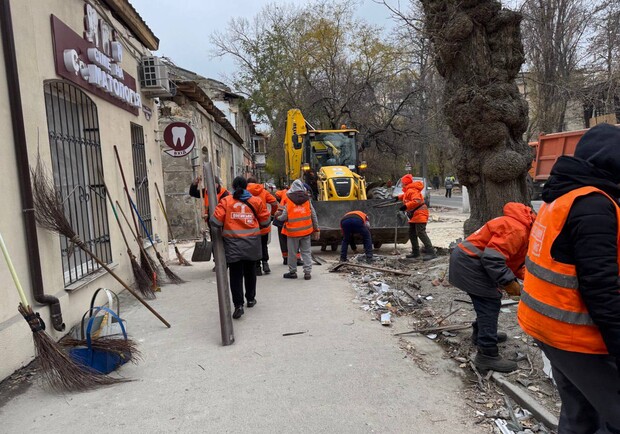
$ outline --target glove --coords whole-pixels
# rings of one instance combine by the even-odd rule
[[[398,196],[396,197],[394,197],[393,200],[395,202],[399,202],[400,200]]]
[[[521,290],[521,285],[516,281],[512,281],[512,282],[502,288],[506,291],[507,295],[508,294],[512,296],[520,296]]]
[[[399,209],[401,210],[399,211],[405,211],[407,210],[407,206],[403,204]]]
[[[317,241],[320,239],[320,230],[316,230],[316,231],[312,233],[312,240]]]

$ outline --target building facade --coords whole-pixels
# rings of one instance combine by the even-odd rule
[[[44,0],[32,1],[2,0],[0,23],[4,37],[0,55],[0,126],[2,133],[0,168],[4,176],[0,197],[0,228],[30,303],[46,322],[48,333],[57,340],[80,320],[96,288],[103,287],[118,291],[122,288],[108,273],[63,236],[41,229],[29,230],[32,214],[24,205],[27,201],[28,163],[32,168],[39,159],[50,175],[64,202],[66,216],[82,240],[125,281],[133,283],[133,275],[119,228],[106,197],[106,190],[114,200],[118,200],[126,213],[130,212],[114,150],[116,146],[126,176],[128,188],[149,233],[167,245],[167,233],[164,219],[157,205],[153,183],[162,184],[160,148],[156,142],[158,119],[156,102],[139,81],[144,62],[158,46],[159,41],[127,0],[103,0],[96,2],[77,0]],[[30,329],[16,310],[19,299],[7,267],[1,262],[0,274],[0,380],[34,359]],[[130,240],[132,251],[138,252],[136,241]]]

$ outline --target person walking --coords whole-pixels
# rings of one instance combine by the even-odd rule
[[[254,196],[259,198],[267,208],[271,215],[276,214],[278,204],[276,198],[264,188],[262,184],[259,184],[254,176],[247,179],[248,181],[247,190]],[[268,248],[269,234],[271,229],[270,225],[261,229],[262,258],[256,264],[256,272],[257,276],[261,276],[263,273],[268,274],[270,273]],[[261,263],[262,265],[262,271],[261,268]]]
[[[283,234],[287,236],[288,251],[291,255],[294,252],[300,251],[303,264],[304,280],[310,280],[312,267],[311,246],[311,236],[315,239],[320,239],[320,231],[315,210],[310,201],[309,194],[302,181],[298,179],[294,181],[286,195],[287,199],[286,204],[277,212],[276,217],[279,221],[284,221]],[[297,279],[297,262],[289,259],[288,263],[289,271],[282,276],[288,279]]]
[[[529,207],[519,203],[509,202],[503,208],[503,215],[491,220],[458,245],[451,253],[449,268],[449,282],[454,286],[466,292],[471,298],[476,315],[476,319],[473,324],[472,342],[477,346],[477,353],[473,362],[479,370],[486,371],[510,372],[517,369],[517,363],[503,358],[499,355],[498,343],[507,341],[507,334],[498,331],[498,320],[501,307],[502,288],[510,295],[519,295],[520,287],[517,278],[523,279],[525,258],[530,231],[536,215]]]
[[[619,250],[620,230],[620,128],[606,124],[600,124],[587,131],[577,143],[573,157],[563,156],[557,160],[543,188],[542,197],[544,202],[531,232],[526,262],[525,280],[517,315],[520,326],[528,335],[532,336],[551,363],[553,376],[562,401],[558,433],[620,433],[620,294],[618,281],[620,260]]]
[[[446,191],[445,196],[447,198],[451,198],[452,194],[452,190],[454,186],[454,177],[446,177],[444,181],[444,186]]]
[[[403,205],[399,209],[406,212],[409,217],[409,237],[412,247],[412,253],[406,256],[408,258],[416,258],[420,257],[420,250],[418,241],[418,237],[424,245],[425,251],[424,260],[430,260],[435,258],[436,254],[430,239],[427,234],[426,229],[429,213],[422,194],[424,187],[423,182],[419,181],[414,181],[411,174],[407,174],[400,179],[403,186],[403,193],[398,196],[398,200],[402,201]]]
[[[372,262],[373,256],[373,245],[370,230],[370,222],[368,216],[364,213],[360,211],[352,211],[345,214],[342,218],[340,224],[343,236],[341,247],[341,251],[340,262],[347,262],[347,253],[349,245],[353,242],[353,238],[354,234],[360,234],[362,237],[364,245],[366,261],[368,262]]]
[[[239,319],[244,313],[244,282],[245,284],[245,295],[248,309],[256,305],[256,261],[262,257],[261,239],[260,228],[268,227],[270,223],[270,216],[266,207],[260,199],[251,195],[247,190],[247,181],[242,177],[236,177],[233,181],[234,193],[223,198],[216,207],[211,219],[211,224],[221,228],[224,243],[226,259],[229,271],[230,288],[235,309],[233,315],[233,319]]]

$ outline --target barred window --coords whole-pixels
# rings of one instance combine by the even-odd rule
[[[105,192],[101,178],[102,164],[97,108],[94,102],[82,91],[72,84],[61,81],[51,81],[44,84],[45,101],[54,183],[61,195],[65,206],[65,213],[73,228],[90,249],[105,263],[111,263],[112,259]],[[65,287],[102,268],[65,237],[60,235],[60,243]]]
[[[145,143],[143,130],[142,126],[131,123],[131,139],[133,155],[133,165],[135,180],[134,184],[136,205],[138,212],[149,232],[152,236],[152,221],[149,194],[149,187],[145,149]],[[143,238],[147,240],[147,234],[140,223],[140,231]]]

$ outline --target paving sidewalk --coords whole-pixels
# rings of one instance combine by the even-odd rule
[[[355,294],[345,278],[327,272],[327,266],[314,266],[312,281],[281,279],[286,267],[282,265],[276,243],[271,243],[272,275],[258,277],[257,306],[246,311],[242,319],[234,321],[235,343],[228,347],[221,347],[215,278],[212,262],[187,267],[171,266],[189,283],[164,286],[152,304],[173,326],[168,330],[143,307],[133,302],[123,306],[122,316],[127,320],[130,335],[139,342],[144,360],[138,365],[126,365],[119,370],[121,374],[136,381],[82,393],[58,394],[46,391],[36,384],[0,407],[0,432],[13,434],[41,430],[49,433],[116,432],[143,433],[267,433],[480,433],[460,393],[463,386],[460,379],[446,371],[433,375],[427,374],[406,358],[391,330],[380,326],[352,302]],[[284,337],[283,333],[300,331],[308,333]]]

